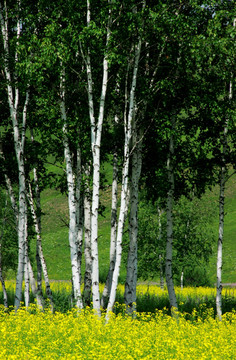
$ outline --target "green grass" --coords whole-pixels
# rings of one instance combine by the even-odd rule
[[[68,222],[68,209],[67,198],[65,195],[61,195],[59,191],[48,189],[42,193],[42,208],[44,214],[42,220],[42,229],[43,245],[50,278],[58,280],[69,280],[71,276],[68,239],[68,229],[66,225]],[[225,230],[223,249],[223,270],[222,279],[223,283],[227,283],[236,282],[236,221],[236,176],[232,176],[226,184],[225,209],[225,221],[224,232]],[[99,216],[99,239],[98,237],[99,251],[100,279],[104,281],[108,270],[109,264],[110,228],[110,212],[111,190],[109,184],[111,177],[111,168],[108,166],[103,170],[109,174],[107,186],[101,193],[101,204],[105,206],[103,214]],[[213,254],[210,260],[208,272],[212,284],[216,283],[216,258],[218,234],[218,203],[219,189],[217,185],[212,191],[208,191],[205,196],[216,209],[217,215],[214,220],[214,224],[215,244]],[[124,264],[122,264],[120,279],[124,283],[126,270]]]
[[[66,195],[62,195],[59,191],[52,189],[45,189],[42,194],[42,209],[43,213],[42,220],[42,242],[50,279],[61,280],[71,280],[71,275],[70,259],[68,237],[68,204]],[[225,219],[223,251],[223,270],[222,279],[223,283],[229,283],[236,282],[236,206],[236,176],[232,176],[226,184],[225,209]],[[112,174],[112,168],[107,163],[103,170],[107,178],[107,182],[101,192],[101,204],[105,206],[103,214],[99,216],[99,232],[98,237],[99,255],[100,281],[105,281],[109,265],[110,229],[111,184]],[[213,222],[215,241],[214,251],[211,257],[208,272],[209,277],[212,284],[216,283],[216,259],[218,235],[218,206],[219,188],[217,185],[212,191],[208,191],[205,196],[216,210],[216,216]],[[125,264],[122,262],[120,277],[120,281],[124,284],[126,273]],[[34,251],[36,245],[34,241],[30,248]],[[7,278],[14,278],[14,274],[10,272]],[[83,260],[82,274],[84,270],[84,262]]]
[[[69,220],[68,215],[68,201],[66,195],[62,195],[59,191],[52,189],[47,189],[42,192],[42,202],[41,200],[43,214],[42,219],[42,242],[50,279],[61,280],[70,280],[71,278],[70,256],[69,252],[68,233],[68,224]],[[106,176],[107,181],[102,191],[100,200],[102,206],[105,206],[105,209],[101,215],[99,215],[99,231],[98,236],[100,281],[104,282],[106,278],[109,267],[110,235],[110,218],[111,196],[111,190],[112,168],[107,164],[103,170]],[[125,267],[122,263],[121,269],[120,280],[123,284],[125,280]],[[84,271],[84,260],[82,263],[82,275]]]

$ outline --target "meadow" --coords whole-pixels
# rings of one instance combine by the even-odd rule
[[[120,301],[125,287],[119,285],[117,301],[114,311],[108,323],[105,323],[105,313],[99,319],[89,307],[81,311],[71,307],[71,282],[52,282],[52,288],[55,300],[56,310],[53,315],[48,306],[43,313],[33,303],[27,310],[23,307],[16,313],[11,305],[7,310],[1,305],[0,312],[0,359],[120,359],[236,359],[236,291],[232,289],[223,289],[223,302],[225,311],[221,322],[216,319],[213,306],[215,294],[215,290],[211,288],[176,288],[179,307],[178,318],[172,319],[169,315],[167,290],[161,290],[158,286],[143,284],[137,287],[137,312],[133,318],[126,314],[124,305]],[[9,281],[7,287],[10,300],[14,292],[14,283]],[[152,303],[154,308],[149,308]]]

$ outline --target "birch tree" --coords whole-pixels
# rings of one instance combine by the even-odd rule
[[[174,132],[173,119],[172,121],[172,126],[170,138],[169,143],[169,151],[167,159],[167,172],[169,189],[167,195],[166,211],[167,223],[167,230],[166,253],[166,281],[169,295],[170,305],[173,310],[178,309],[177,301],[174,288],[173,276],[172,267],[172,255],[173,233],[173,212],[174,190],[174,174],[173,165],[174,147],[173,130]]]
[[[227,174],[227,166],[226,161],[228,142],[228,119],[226,118],[223,131],[222,145],[222,156],[221,161],[222,163],[220,171],[220,183],[219,206],[219,232],[217,252],[217,286],[216,301],[216,305],[217,315],[220,320],[222,319],[222,269],[223,247],[224,225],[224,206],[225,190],[225,186]],[[229,84],[229,92],[228,96],[229,98],[229,102],[231,102],[233,98],[233,86],[232,73],[231,76],[231,80]],[[233,29],[235,29],[236,22],[236,18],[234,18],[233,23]]]
[[[222,166],[220,172],[220,184],[219,207],[219,232],[217,252],[217,286],[216,303],[217,315],[220,320],[221,320],[222,314],[222,295],[221,297],[222,291],[222,247],[223,243],[224,225],[224,202],[225,192],[226,172],[227,172],[226,168],[225,157],[227,142],[227,135],[228,129],[226,124],[224,128],[223,141],[222,164]]]
[[[36,257],[38,267],[41,266],[44,277],[46,289],[46,294],[50,302],[51,310],[53,313],[54,306],[52,293],[50,285],[49,279],[46,262],[45,259],[43,252],[41,234],[41,229],[39,217],[36,212],[34,205],[34,200],[32,188],[31,184],[29,181],[28,186],[27,196],[30,207],[31,212],[31,216],[32,216],[35,228],[35,232],[37,237],[37,242]],[[33,292],[39,300],[38,299],[38,304],[41,298],[42,300],[42,289],[40,285],[39,284],[39,280],[41,283],[41,276],[37,278],[37,288],[34,282],[33,273],[32,268],[30,263],[29,265],[29,269],[31,282],[31,286],[33,290]],[[34,169],[36,178],[35,179],[37,185],[37,173],[36,169]],[[39,261],[40,263],[39,265],[38,263]]]
[[[30,287],[31,285],[32,292],[37,301],[38,306],[42,309],[43,309],[43,298],[42,293],[37,290],[36,284],[32,268],[32,266],[29,259],[28,252],[28,241],[26,241],[25,254],[25,304],[27,308],[29,306],[30,292]],[[7,188],[11,203],[11,207],[13,211],[14,215],[14,221],[17,232],[18,220],[19,216],[18,215],[18,210],[17,203],[14,192],[12,184],[12,182],[5,167],[4,163],[6,163],[5,156],[3,150],[2,145],[1,143],[0,155],[1,159],[3,162],[2,166],[3,168],[6,186]],[[26,235],[28,228],[27,223],[26,221],[25,231]],[[36,213],[35,216],[36,218]],[[26,237],[27,239],[27,234]]]
[[[116,256],[116,245],[117,223],[117,214],[118,192],[118,158],[117,149],[116,145],[114,150],[113,157],[113,170],[112,187],[112,191],[111,214],[111,220],[110,243],[110,254],[109,269],[102,296],[101,305],[104,308],[106,304],[110,294],[113,274]]]
[[[125,285],[125,293],[124,297],[128,312],[132,313],[136,308],[136,296],[137,274],[138,270],[137,269],[138,264],[137,257],[137,249],[138,245],[137,241],[138,237],[138,204],[139,184],[140,174],[141,176],[142,156],[141,149],[142,145],[141,138],[142,134],[137,134],[137,125],[134,121],[133,129],[132,144],[133,148],[133,152],[131,160],[132,165],[131,170],[131,179],[130,202],[129,229],[129,249],[127,263],[127,273]]]
[[[106,34],[105,54],[103,58],[102,71],[102,75],[101,94],[99,103],[98,116],[95,115],[94,94],[91,59],[91,51],[89,45],[85,53],[81,47],[82,52],[86,67],[87,75],[87,84],[89,115],[91,127],[91,147],[93,166],[93,185],[92,196],[91,219],[91,245],[92,267],[92,287],[93,307],[99,316],[100,314],[100,305],[99,282],[99,272],[98,249],[98,217],[99,199],[100,177],[100,153],[102,130],[104,118],[105,104],[108,82],[108,48],[111,31],[111,10],[109,10]],[[91,26],[91,5],[90,0],[87,0],[87,24],[88,30]]]
[[[68,190],[69,219],[69,238],[70,252],[72,272],[72,282],[74,299],[76,303],[76,305],[79,309],[83,308],[83,305],[81,293],[81,271],[78,256],[79,247],[78,246],[78,202],[76,198],[75,182],[74,177],[72,163],[72,156],[69,145],[68,134],[68,124],[66,111],[65,84],[65,70],[62,65],[62,71],[60,79],[60,106],[61,116],[63,123],[63,138],[64,150],[66,165],[67,182]]]
[[[0,242],[0,281],[2,285],[3,297],[3,302],[6,309],[8,306],[8,298],[6,289],[5,282],[3,274],[3,263],[2,256],[3,246],[3,242],[4,232],[6,228],[7,218],[7,198],[6,196],[5,203],[5,207],[3,203],[1,203],[1,223]],[[1,196],[3,193],[1,189],[1,191]]]
[[[84,253],[85,263],[84,286],[84,301],[86,305],[90,305],[91,292],[92,284],[92,268],[91,245],[91,194],[89,181],[90,179],[91,167],[89,163],[85,167],[84,174],[85,172],[85,178],[84,201]]]
[[[18,256],[18,267],[16,280],[15,303],[15,308],[18,309],[20,305],[21,299],[22,284],[23,280],[25,263],[26,231],[27,217],[26,194],[25,169],[24,158],[24,150],[27,113],[30,91],[27,83],[23,92],[20,88],[19,79],[15,68],[19,59],[18,48],[19,40],[22,30],[22,23],[18,12],[21,10],[21,2],[17,1],[17,8],[18,14],[16,24],[14,29],[16,40],[16,47],[14,51],[14,69],[10,63],[12,59],[10,49],[10,36],[8,10],[6,1],[0,3],[0,10],[1,32],[3,41],[4,61],[4,72],[6,80],[6,87],[11,120],[13,128],[15,149],[18,166],[19,178],[19,197],[18,220],[18,245],[19,249]],[[23,109],[21,112],[21,105]]]
[[[134,121],[135,111],[135,96],[139,63],[142,41],[140,37],[134,49],[134,59],[132,79],[130,90],[129,99],[129,107],[127,117],[124,112],[124,129],[125,133],[124,150],[124,160],[122,174],[122,180],[121,199],[119,215],[117,230],[116,249],[116,257],[114,270],[113,272],[112,283],[109,300],[107,308],[106,320],[109,321],[109,314],[112,310],[115,302],[116,292],[117,288],[120,269],[122,249],[122,241],[125,218],[126,211],[127,207],[128,195],[128,183],[130,156],[130,143],[132,135],[132,122]]]

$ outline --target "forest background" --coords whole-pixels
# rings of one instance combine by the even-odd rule
[[[235,160],[235,9],[232,1],[212,1],[208,4],[196,1],[177,2],[135,1],[91,1],[62,2],[0,1],[1,36],[1,85],[0,89],[1,129],[1,276],[3,286],[7,268],[16,269],[15,307],[19,308],[22,297],[22,285],[25,278],[25,304],[29,302],[29,286],[42,304],[41,292],[42,274],[46,283],[48,297],[52,303],[49,275],[72,279],[74,303],[80,308],[92,300],[94,309],[99,313],[101,305],[109,312],[114,306],[120,272],[125,285],[125,302],[130,311],[135,310],[137,278],[165,277],[171,307],[177,308],[174,284],[184,279],[186,284],[206,285],[214,279],[209,273],[209,263],[218,236],[217,257],[217,312],[221,314],[222,264],[225,184],[233,179]],[[218,183],[218,201],[208,190]],[[99,278],[106,283],[101,299],[99,291]],[[50,200],[57,215],[48,215]],[[227,258],[226,264],[235,275],[235,267]],[[70,260],[72,276],[68,274],[67,253]],[[60,269],[55,272],[50,269],[54,261]],[[68,209],[59,191],[68,197]],[[69,239],[69,252],[64,240],[67,232]],[[55,221],[58,216],[63,227],[59,228]],[[36,238],[36,263],[32,265],[35,249]],[[63,263],[57,262],[63,250]],[[82,277],[85,288],[81,294]],[[111,208],[109,224],[106,219]],[[111,249],[108,253],[108,234]],[[217,212],[219,217],[216,231]]]

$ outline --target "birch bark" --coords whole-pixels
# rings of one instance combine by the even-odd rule
[[[115,264],[116,252],[116,245],[117,223],[117,213],[118,191],[118,159],[117,148],[115,148],[113,156],[113,170],[112,193],[111,216],[111,221],[110,244],[110,261],[108,274],[104,288],[102,296],[101,305],[104,309],[105,308],[110,294],[112,279]]]
[[[38,307],[42,310],[43,310],[44,306],[43,296],[40,294],[37,288],[31,263],[30,264],[29,256],[27,262],[28,268],[29,280],[31,288],[33,294],[36,299]]]
[[[169,188],[167,196],[166,217],[167,215],[167,230],[166,253],[166,280],[171,308],[174,314],[176,309],[178,309],[172,274],[172,254],[173,232],[173,212],[174,190],[174,183],[173,160],[174,151],[173,128],[173,119],[172,122],[172,126],[169,145],[169,151],[167,161],[167,171]]]
[[[67,186],[68,190],[69,221],[69,239],[70,253],[72,272],[72,279],[73,295],[76,305],[79,309],[83,308],[82,298],[81,293],[81,282],[79,265],[78,258],[78,250],[77,237],[78,233],[77,214],[77,209],[75,189],[75,183],[73,173],[72,160],[72,156],[69,145],[68,136],[68,128],[66,111],[65,100],[65,71],[63,68],[60,79],[60,106],[61,118],[63,122],[63,137],[64,153],[66,165]]]
[[[15,302],[15,309],[17,310],[20,305],[22,294],[22,286],[24,273],[25,259],[25,249],[26,235],[25,231],[27,222],[27,212],[25,188],[24,148],[26,125],[27,110],[29,99],[29,90],[26,88],[21,126],[19,123],[20,113],[19,109],[20,95],[20,91],[17,77],[15,73],[11,74],[10,65],[9,33],[8,24],[8,10],[5,0],[4,4],[4,8],[0,2],[0,14],[1,30],[3,42],[4,56],[4,71],[7,82],[7,94],[10,113],[13,129],[15,150],[17,159],[19,179],[19,194],[18,217],[18,266],[16,279]],[[16,32],[16,44],[14,64],[16,65],[18,61],[18,52],[17,48],[19,39],[21,32],[20,20],[18,16],[15,30]],[[20,11],[21,5],[20,0],[18,3],[18,8]],[[15,83],[13,88],[12,82],[13,78]]]
[[[36,252],[37,274],[37,282],[38,294],[39,292],[42,296],[42,268],[41,261],[39,253],[39,249],[40,245],[42,248],[41,239],[41,209],[40,192],[38,178],[37,170],[35,166],[33,169],[33,173],[35,189],[36,209],[36,211],[34,211],[34,207],[33,196],[31,185],[29,182],[29,193],[30,197],[27,195],[29,202],[32,201],[31,212],[34,221],[36,233],[37,235]],[[33,131],[34,130],[30,129],[31,137],[31,141],[33,145],[34,143],[34,138]],[[35,217],[32,211],[33,210],[35,214]]]
[[[128,118],[125,117],[125,132],[124,155],[124,160],[122,176],[121,202],[118,223],[117,231],[116,248],[116,258],[114,270],[113,272],[112,283],[108,305],[107,307],[106,320],[107,322],[109,319],[109,315],[113,308],[115,301],[117,287],[120,269],[122,249],[122,241],[124,225],[126,209],[127,209],[128,191],[128,179],[130,156],[130,145],[132,134],[132,122],[134,118],[135,102],[135,95],[137,80],[137,76],[140,56],[141,50],[141,40],[140,38],[135,48],[134,63],[131,88],[129,99],[129,107]]]
[[[54,307],[52,291],[51,290],[50,285],[47,268],[46,262],[44,257],[42,245],[41,232],[39,218],[36,213],[34,206],[33,195],[33,194],[30,182],[28,186],[28,191],[27,195],[29,204],[30,205],[31,215],[33,219],[34,223],[35,230],[37,238],[37,250],[44,277],[46,289],[46,294],[50,302],[51,311],[53,312]],[[40,302],[43,303],[42,299],[42,295],[41,288],[40,289],[37,283],[37,291],[35,292],[37,298],[39,298],[39,306],[43,306],[40,303]],[[34,285],[32,285],[32,280],[31,281],[31,287],[33,291]],[[32,276],[30,273],[30,279],[32,279]]]
[[[91,172],[90,168],[90,164],[88,164],[85,168],[85,174],[86,178],[85,180],[84,203],[84,251],[85,263],[84,286],[84,301],[87,306],[91,305],[90,304],[92,283],[92,268],[91,245],[91,193],[89,184],[90,172]]]
[[[41,292],[37,289],[32,268],[28,255],[28,251],[26,249],[25,258],[26,269],[25,274],[25,282],[26,286],[25,287],[25,303],[27,308],[29,305],[29,283],[33,294],[37,301],[38,306],[43,310],[43,298]],[[4,172],[5,180],[11,202],[11,206],[14,212],[16,229],[18,225],[18,210],[15,197],[10,178],[9,178],[4,167]],[[29,200],[30,208],[31,206],[32,216],[34,221],[36,224],[37,220],[36,213],[34,209],[33,200],[32,189],[29,183],[29,192],[27,195]],[[4,306],[7,307],[7,294],[4,281],[1,270],[1,250],[0,252],[0,279],[2,283],[3,291]],[[0,157],[5,161],[3,150],[0,143]],[[37,236],[39,235],[37,224],[35,227]],[[27,232],[27,225],[26,227],[26,234]],[[46,287],[47,289],[47,282]],[[33,212],[32,210],[33,206]]]
[[[4,307],[7,308],[8,306],[8,298],[5,283],[2,271],[2,243],[3,233],[5,225],[6,220],[5,211],[4,212],[2,218],[1,230],[0,237],[0,279],[2,286],[3,295],[3,299]],[[1,147],[1,143],[0,146],[0,151],[2,151]],[[6,200],[6,204],[7,206],[7,202]],[[1,157],[1,153],[0,155]]]
[[[138,245],[137,241],[138,237],[138,203],[139,181],[141,173],[142,161],[141,150],[142,146],[141,137],[137,135],[137,130],[134,122],[133,137],[133,147],[134,151],[132,156],[131,185],[130,206],[129,229],[129,239],[130,239],[128,256],[127,265],[127,273],[125,287],[125,293],[124,297],[126,306],[129,313],[133,313],[136,309],[136,296],[137,274],[137,253]]]
[[[220,321],[222,318],[222,254],[223,246],[224,224],[224,200],[225,194],[224,196],[225,184],[226,174],[225,159],[225,155],[227,140],[227,124],[224,129],[224,139],[222,159],[223,164],[221,168],[220,177],[220,184],[219,207],[219,234],[218,238],[217,257],[217,284],[216,305],[217,315]]]
[[[222,269],[223,247],[224,225],[224,199],[225,195],[224,194],[226,178],[226,159],[225,159],[227,148],[228,121],[227,119],[224,126],[223,139],[222,163],[220,175],[220,184],[219,207],[219,234],[218,238],[217,259],[217,284],[216,305],[217,315],[220,321],[222,318]],[[231,79],[229,86],[229,100],[232,100],[233,96],[233,84]],[[236,25],[236,18],[234,18],[233,23],[234,28]]]
[[[92,287],[93,307],[99,316],[101,315],[100,307],[99,278],[98,244],[98,216],[99,200],[100,178],[100,151],[102,131],[104,116],[105,101],[108,82],[108,65],[107,52],[103,59],[103,72],[101,93],[99,105],[99,110],[97,122],[96,121],[94,107],[94,101],[93,99],[94,95],[93,88],[92,71],[90,54],[90,50],[88,47],[86,59],[85,59],[87,75],[88,92],[89,112],[91,128],[91,146],[93,162],[93,185],[92,198],[91,221],[91,243],[92,265]],[[110,35],[111,11],[109,11],[106,39],[106,50],[110,41]],[[87,0],[87,26],[89,27],[91,23],[91,15],[90,0]]]
[[[24,272],[25,286],[24,293],[25,303],[25,307],[28,308],[30,303],[30,283],[29,270],[28,263],[29,265],[28,248],[28,241],[27,226],[27,222],[25,225],[25,251],[24,268]]]
[[[162,254],[159,254],[159,258],[160,274],[160,287],[163,291],[164,289],[164,278],[163,263],[164,263]],[[162,231],[162,224],[161,219],[163,212],[163,211],[158,205],[157,209],[158,215],[158,221],[159,233],[158,240],[160,244],[163,236]]]
[[[77,161],[76,168],[76,173],[75,188],[76,210],[77,233],[77,239],[76,244],[77,242],[78,263],[78,268],[80,280],[80,285],[82,280],[81,275],[82,251],[83,237],[83,225],[84,221],[83,216],[84,215],[83,210],[83,200],[81,196],[81,150],[79,144],[77,145],[76,154]]]

